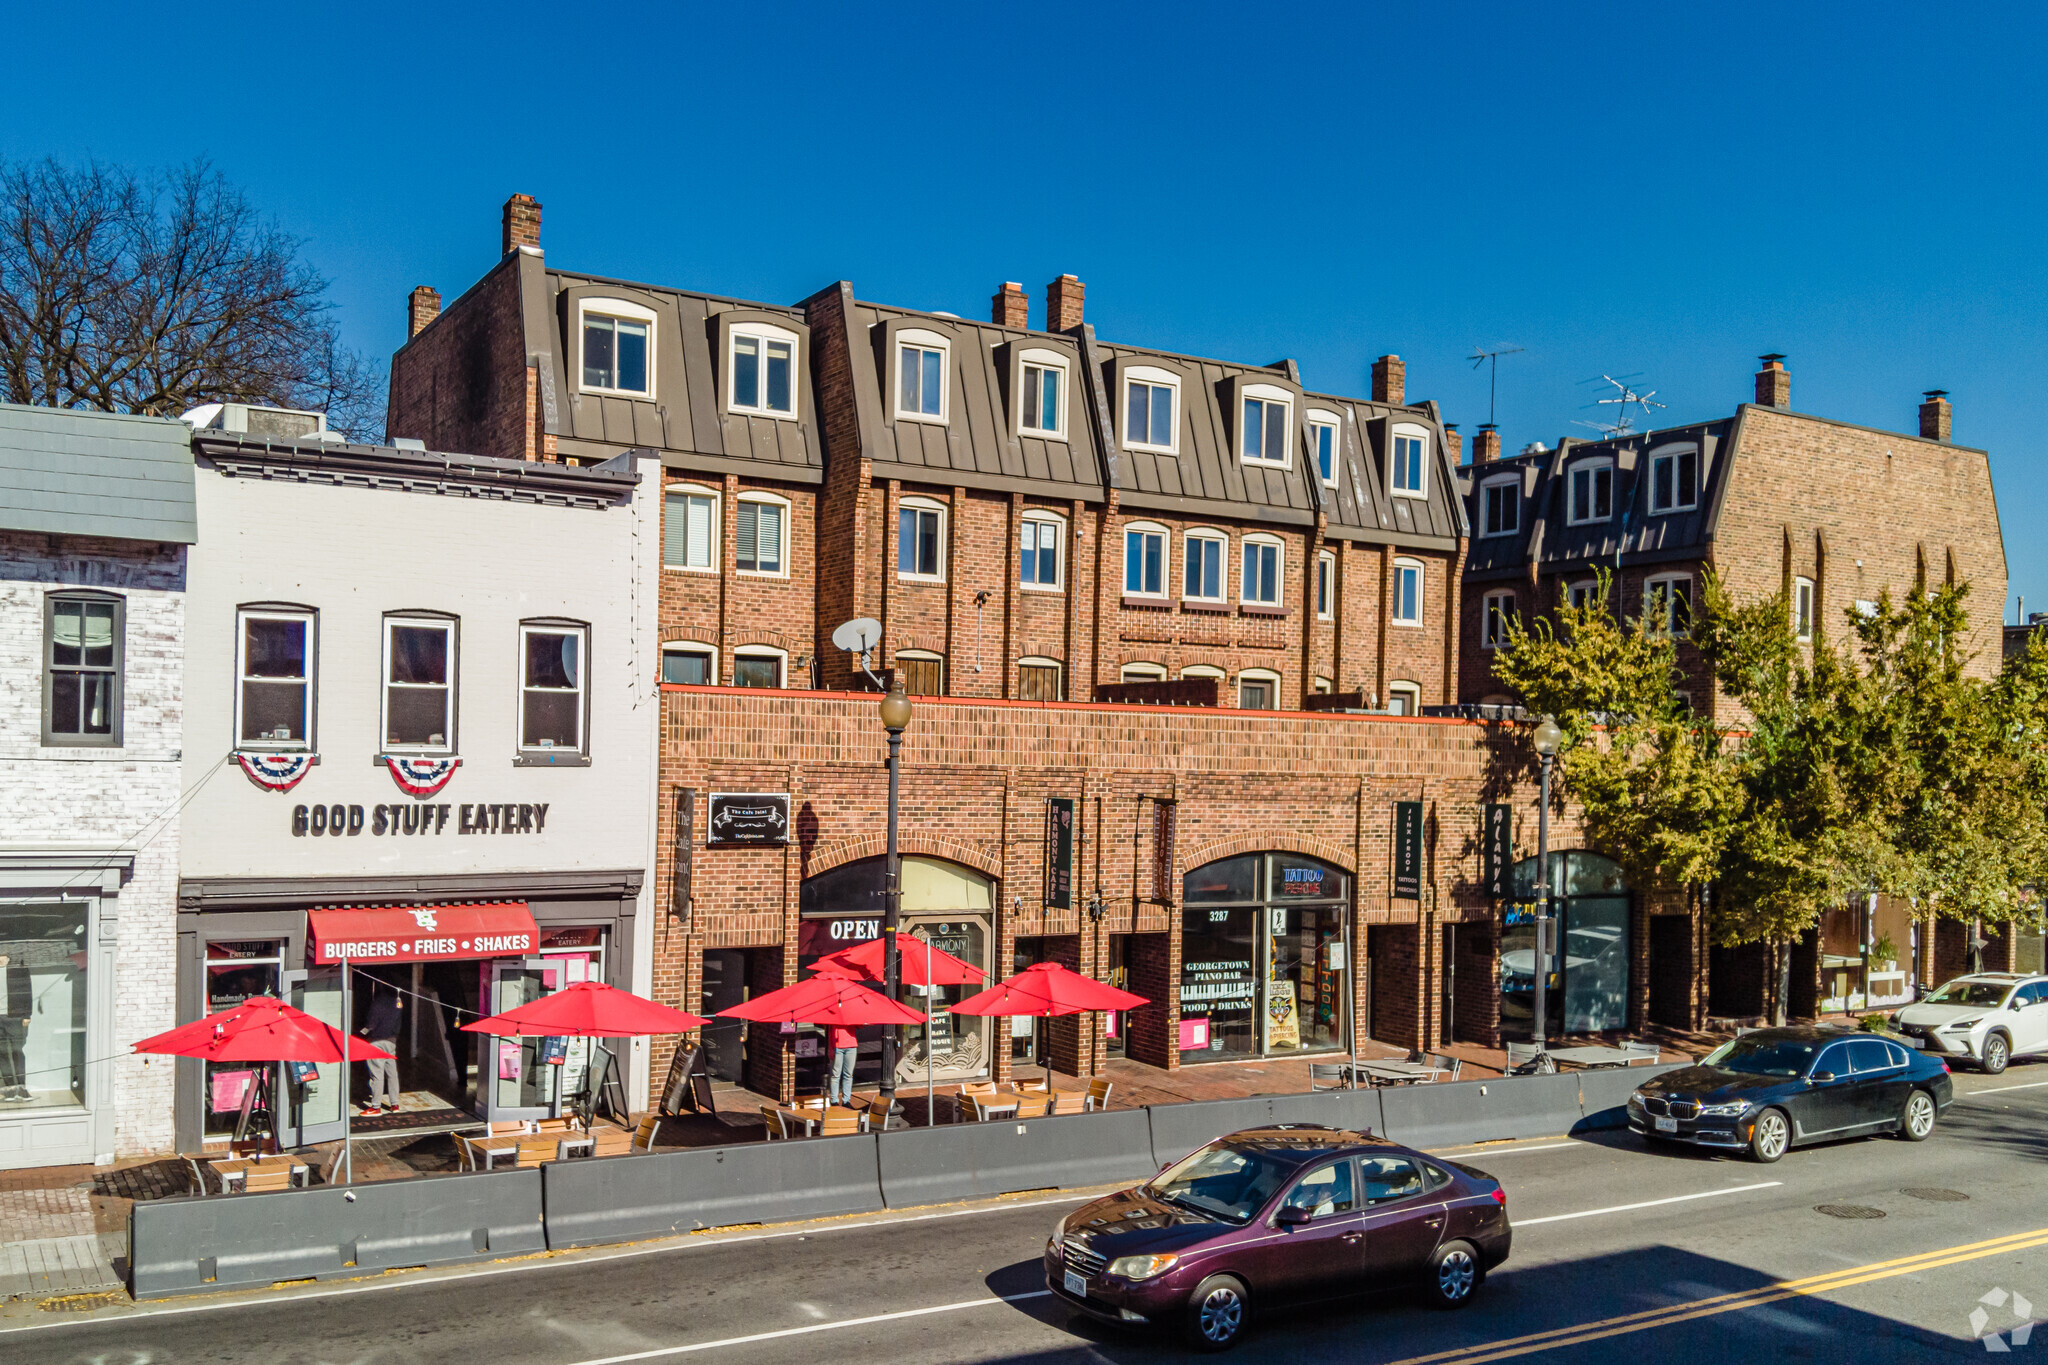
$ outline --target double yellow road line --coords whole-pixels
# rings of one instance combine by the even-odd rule
[[[1781,1281],[1738,1292],[1722,1294],[1618,1317],[1409,1358],[1393,1365],[1475,1365],[1579,1345],[1604,1338],[1646,1331],[1725,1313],[1745,1310],[1794,1298],[1823,1294],[1865,1283],[1925,1271],[1952,1264],[2048,1245],[2048,1227],[1794,1280]]]

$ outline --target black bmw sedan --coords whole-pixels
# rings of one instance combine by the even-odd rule
[[[1698,1064],[1661,1074],[1638,1088],[1628,1102],[1629,1128],[1646,1138],[1748,1152],[1757,1162],[1775,1162],[1793,1145],[1894,1132],[1908,1141],[1924,1140],[1953,1100],[1953,1085],[1945,1063],[1881,1036],[1820,1027],[1794,1027],[1752,1031],[1712,1052]]]
[[[1099,1319],[1129,1326],[1180,1327],[1198,1349],[1219,1350],[1235,1343],[1255,1313],[1382,1290],[1405,1292],[1445,1308],[1462,1307],[1509,1251],[1512,1236],[1500,1183],[1475,1168],[1401,1146],[1362,1132],[1298,1124],[1243,1131],[1213,1141],[1163,1170],[1149,1182],[1093,1201],[1060,1221],[1044,1249],[1046,1284],[1061,1302]]]

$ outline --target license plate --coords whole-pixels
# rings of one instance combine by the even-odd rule
[[[1675,1118],[1667,1117],[1655,1117],[1655,1127],[1658,1132],[1678,1132],[1678,1123]]]
[[[1084,1299],[1087,1295],[1087,1281],[1084,1276],[1068,1269],[1064,1274],[1064,1289],[1070,1294]]]

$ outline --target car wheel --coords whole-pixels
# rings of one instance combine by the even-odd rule
[[[1908,1096],[1903,1109],[1898,1134],[1907,1141],[1917,1142],[1925,1140],[1933,1131],[1937,1117],[1937,1107],[1932,1096],[1925,1090],[1915,1089]]]
[[[1749,1146],[1752,1159],[1765,1164],[1774,1163],[1784,1155],[1790,1144],[1790,1128],[1789,1121],[1783,1111],[1773,1108],[1764,1111],[1755,1121]]]
[[[1220,1351],[1235,1345],[1247,1324],[1249,1313],[1248,1292],[1242,1282],[1229,1275],[1214,1275],[1202,1281],[1190,1296],[1187,1313],[1187,1335],[1192,1345],[1201,1350]]]
[[[1984,1074],[1999,1075],[2005,1071],[2010,1059],[2010,1044],[2004,1034],[1995,1031],[1986,1038],[1979,1064]]]
[[[1466,1305],[1483,1281],[1484,1273],[1475,1250],[1466,1242],[1456,1241],[1441,1247],[1432,1259],[1428,1281],[1432,1302],[1439,1308],[1456,1309]]]

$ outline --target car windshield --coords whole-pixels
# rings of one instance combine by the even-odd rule
[[[1246,1144],[1218,1144],[1200,1149],[1166,1170],[1148,1186],[1154,1195],[1240,1225],[1253,1217],[1290,1177],[1298,1165],[1291,1148],[1286,1157]]]
[[[1947,983],[1926,997],[1926,1003],[1965,1006],[1995,1007],[2002,1001],[2009,988],[2008,983],[1963,980],[1959,979]]]
[[[1790,1077],[1802,1076],[1820,1047],[1818,1043],[1783,1039],[1765,1040],[1738,1038],[1709,1054],[1701,1064],[1745,1074]]]

